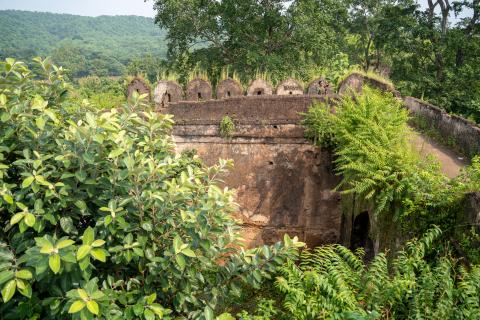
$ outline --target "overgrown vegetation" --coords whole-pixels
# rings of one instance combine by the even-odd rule
[[[235,125],[232,119],[228,116],[224,116],[221,121],[219,127],[220,136],[224,138],[230,138],[235,130]]]
[[[259,299],[259,309],[253,317],[244,312],[240,318],[245,320],[292,319],[304,320],[311,319],[349,319],[354,320],[383,319],[476,319],[480,314],[480,268],[476,265],[467,270],[446,252],[439,253],[436,249],[442,232],[437,228],[429,230],[422,239],[410,241],[394,260],[389,260],[385,254],[379,254],[366,267],[362,259],[364,253],[362,249],[353,252],[339,245],[326,246],[302,253],[300,265],[290,262],[279,270],[281,275],[276,279],[274,286],[277,295],[276,300],[268,299]]]
[[[192,154],[174,155],[170,132],[172,124],[171,116],[152,112],[139,95],[134,95],[131,105],[99,112],[80,106],[66,108],[65,103],[80,104],[74,100],[67,100],[69,86],[63,79],[62,71],[47,60],[35,59],[35,73],[20,61],[8,59],[0,64],[0,146],[1,154],[0,189],[2,213],[0,217],[0,285],[3,302],[0,306],[0,318],[5,319],[160,319],[189,318],[210,320],[246,289],[257,287],[289,258],[294,258],[300,243],[285,236],[285,243],[249,250],[236,250],[239,243],[236,222],[229,216],[236,208],[231,191],[217,187],[218,179],[232,163],[221,160],[217,166],[206,167]]]
[[[379,230],[372,231],[377,234],[382,228],[382,221],[398,223],[407,235],[414,236],[426,231],[433,224],[439,225],[449,237],[459,233],[455,228],[458,211],[462,210],[460,205],[467,193],[480,190],[478,176],[480,158],[474,158],[471,165],[458,177],[451,180],[441,173],[439,166],[433,159],[420,157],[412,148],[410,141],[412,133],[407,125],[408,117],[407,112],[391,93],[384,93],[364,87],[364,94],[354,97],[347,96],[342,99],[333,112],[328,104],[318,104],[311,108],[305,116],[306,134],[317,144],[335,149],[335,165],[337,173],[343,177],[337,189],[355,199],[358,208],[370,209],[374,212]],[[476,247],[465,249],[475,255]]]

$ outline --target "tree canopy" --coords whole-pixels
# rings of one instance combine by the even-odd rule
[[[402,93],[424,98],[451,111],[480,121],[480,85],[478,75],[480,71],[480,4],[478,0],[465,1],[429,0],[426,7],[421,7],[417,0],[344,0],[340,1],[324,0],[248,0],[244,1],[224,0],[192,0],[186,1],[162,0],[154,2],[157,13],[155,20],[158,25],[167,30],[168,53],[171,63],[181,72],[185,72],[198,64],[215,75],[222,67],[229,66],[241,74],[251,77],[257,70],[270,72],[274,80],[294,74],[307,81],[315,74],[323,73],[333,79],[339,78],[335,75],[348,67],[356,66],[390,76]]]

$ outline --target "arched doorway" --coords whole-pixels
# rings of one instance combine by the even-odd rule
[[[368,212],[363,212],[355,217],[351,233],[350,249],[355,250],[359,248],[364,248],[365,252],[365,260],[370,261],[374,256],[373,242],[369,236],[370,230],[370,221]]]

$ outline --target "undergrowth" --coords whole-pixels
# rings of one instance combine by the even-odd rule
[[[480,315],[480,269],[477,265],[467,269],[460,264],[446,251],[439,252],[437,248],[442,239],[442,234],[439,228],[433,227],[422,238],[409,241],[394,259],[388,259],[387,254],[378,254],[368,265],[364,265],[362,258],[365,252],[361,249],[353,252],[339,245],[330,245],[303,252],[299,264],[290,262],[280,269],[280,274],[276,279],[274,286],[277,293],[277,299],[262,298],[258,299],[258,310],[252,315],[246,312],[240,313],[240,319],[246,320],[289,319],[307,320],[320,319],[349,319],[354,320],[383,319],[477,319]]]
[[[333,113],[329,104],[317,104],[311,108],[305,116],[303,123],[306,128],[306,135],[318,145],[333,149],[336,157],[334,162],[336,171],[342,178],[337,190],[354,198],[361,208],[373,208],[373,219],[395,222],[407,237],[424,233],[433,224],[439,225],[449,237],[458,234],[457,226],[458,213],[462,208],[462,202],[469,192],[478,192],[480,178],[478,174],[480,166],[479,158],[474,158],[472,163],[461,175],[454,179],[449,179],[441,172],[439,163],[431,157],[421,157],[411,145],[410,137],[411,132],[407,124],[409,118],[407,112],[391,93],[384,93],[365,87],[363,94],[356,97],[344,97],[338,104]],[[464,248],[474,255],[478,248]],[[382,231],[380,227],[373,231],[375,236]]]

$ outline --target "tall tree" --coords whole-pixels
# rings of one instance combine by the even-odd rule
[[[258,69],[287,73],[313,62],[319,62],[322,56],[318,52],[334,54],[337,50],[327,50],[335,47],[344,37],[336,37],[337,33],[335,23],[346,19],[347,9],[343,2],[328,0],[306,0],[294,1],[276,0],[246,0],[242,1],[230,0],[190,0],[186,1],[172,0],[157,0],[154,5],[157,12],[156,21],[161,27],[168,29],[169,57],[174,60],[187,56],[190,63],[200,62],[209,67],[231,65],[244,72],[251,73]]]

